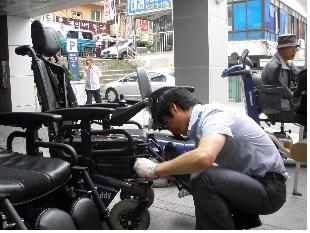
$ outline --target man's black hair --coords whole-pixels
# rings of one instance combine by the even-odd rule
[[[171,89],[164,92],[159,98],[157,103],[156,116],[158,122],[162,123],[162,117],[171,117],[172,115],[170,108],[173,103],[179,107],[184,111],[185,111],[189,109],[197,104],[201,103],[198,99],[193,96],[189,91],[184,88],[178,87]]]

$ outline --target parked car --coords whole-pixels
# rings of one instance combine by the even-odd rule
[[[62,55],[67,53],[67,38],[73,38],[77,39],[78,47],[78,51],[79,55],[84,56],[88,56],[92,55],[95,51],[96,47],[96,42],[94,39],[94,35],[92,31],[77,29],[70,29],[59,33],[60,34],[60,38],[61,50]]]
[[[116,49],[116,45],[114,45],[101,51],[101,52],[100,56],[103,58],[117,58],[117,51],[118,53],[118,58],[121,59],[128,55],[132,55],[132,50],[127,50],[127,48],[132,47],[132,49],[134,48],[133,41],[132,39],[122,39],[117,42],[117,47]],[[146,48],[146,44],[147,45],[153,46],[153,43],[149,41],[147,41],[137,40],[137,45],[136,43],[137,48]]]
[[[101,51],[101,57],[104,58],[117,58],[117,53],[118,55],[118,57],[121,58],[125,57],[127,54],[127,49],[128,47],[133,45],[133,43],[132,39],[125,39],[117,42],[117,46],[115,45],[111,47],[105,49]]]
[[[121,94],[124,95],[125,100],[128,99],[134,99],[141,100],[136,71],[120,79],[106,84],[103,89],[102,92],[109,103],[110,102],[117,102],[119,99]],[[175,78],[167,73],[161,72],[154,70],[148,70],[147,73],[151,83],[152,91],[154,91],[164,86],[175,86]]]

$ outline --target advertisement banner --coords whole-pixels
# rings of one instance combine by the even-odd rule
[[[144,31],[148,31],[148,20],[144,20],[144,18],[141,22],[141,30]]]
[[[142,14],[142,13],[159,11],[163,10],[167,10],[172,9],[172,0],[128,0],[127,4],[128,14],[131,15]]]
[[[114,18],[114,0],[103,0],[104,8],[104,18],[108,21],[113,20]]]

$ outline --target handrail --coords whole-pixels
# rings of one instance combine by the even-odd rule
[[[147,68],[142,64],[143,63],[138,62],[136,58],[140,55],[134,50],[135,49],[131,46],[128,46],[127,49],[127,57],[130,57],[128,58],[133,59],[136,64],[141,67],[145,69]],[[129,54],[129,51],[132,51],[130,52],[134,55],[132,56],[129,55]]]

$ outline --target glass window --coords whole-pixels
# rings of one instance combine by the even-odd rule
[[[129,40],[121,40],[123,41],[119,41],[117,44],[118,46],[122,46],[126,44],[128,41]]]
[[[287,12],[285,12],[285,34],[288,34],[289,32],[289,16]]]
[[[97,22],[101,22],[101,11],[99,10],[91,10],[91,20]]]
[[[81,17],[82,15],[82,13],[80,12],[73,12],[72,15],[74,17]]]
[[[166,77],[164,75],[161,75],[151,78],[151,82],[166,82]]]
[[[285,34],[285,13],[283,9],[280,9],[280,18],[279,22],[280,20],[279,25],[279,34]]]
[[[238,17],[234,17],[234,21],[233,25],[234,31],[245,31],[246,29],[246,3],[244,2],[233,3],[233,15]]]
[[[70,31],[67,33],[67,37],[69,38],[73,38],[78,39],[78,31]]]
[[[83,39],[93,40],[93,34],[90,32],[82,32],[82,35]]]
[[[263,37],[263,35],[262,31],[251,31],[253,32],[248,32],[247,35],[247,39],[251,39],[255,40],[264,38]]]
[[[259,0],[248,0],[247,5],[247,28],[250,29],[260,29],[261,27],[261,11],[258,9],[261,9],[261,1]]]
[[[269,27],[268,27],[271,32],[275,32],[275,8],[273,4],[270,4],[270,8],[269,13],[270,14]]]
[[[305,39],[305,24],[302,22],[301,21],[299,27],[300,25],[300,31],[299,29],[300,33],[300,39]]]
[[[275,9],[274,5],[269,2],[270,1],[265,0],[265,25],[266,29],[272,32],[275,32]]]
[[[135,73],[129,76],[124,79],[124,82],[137,82],[137,74]]]

